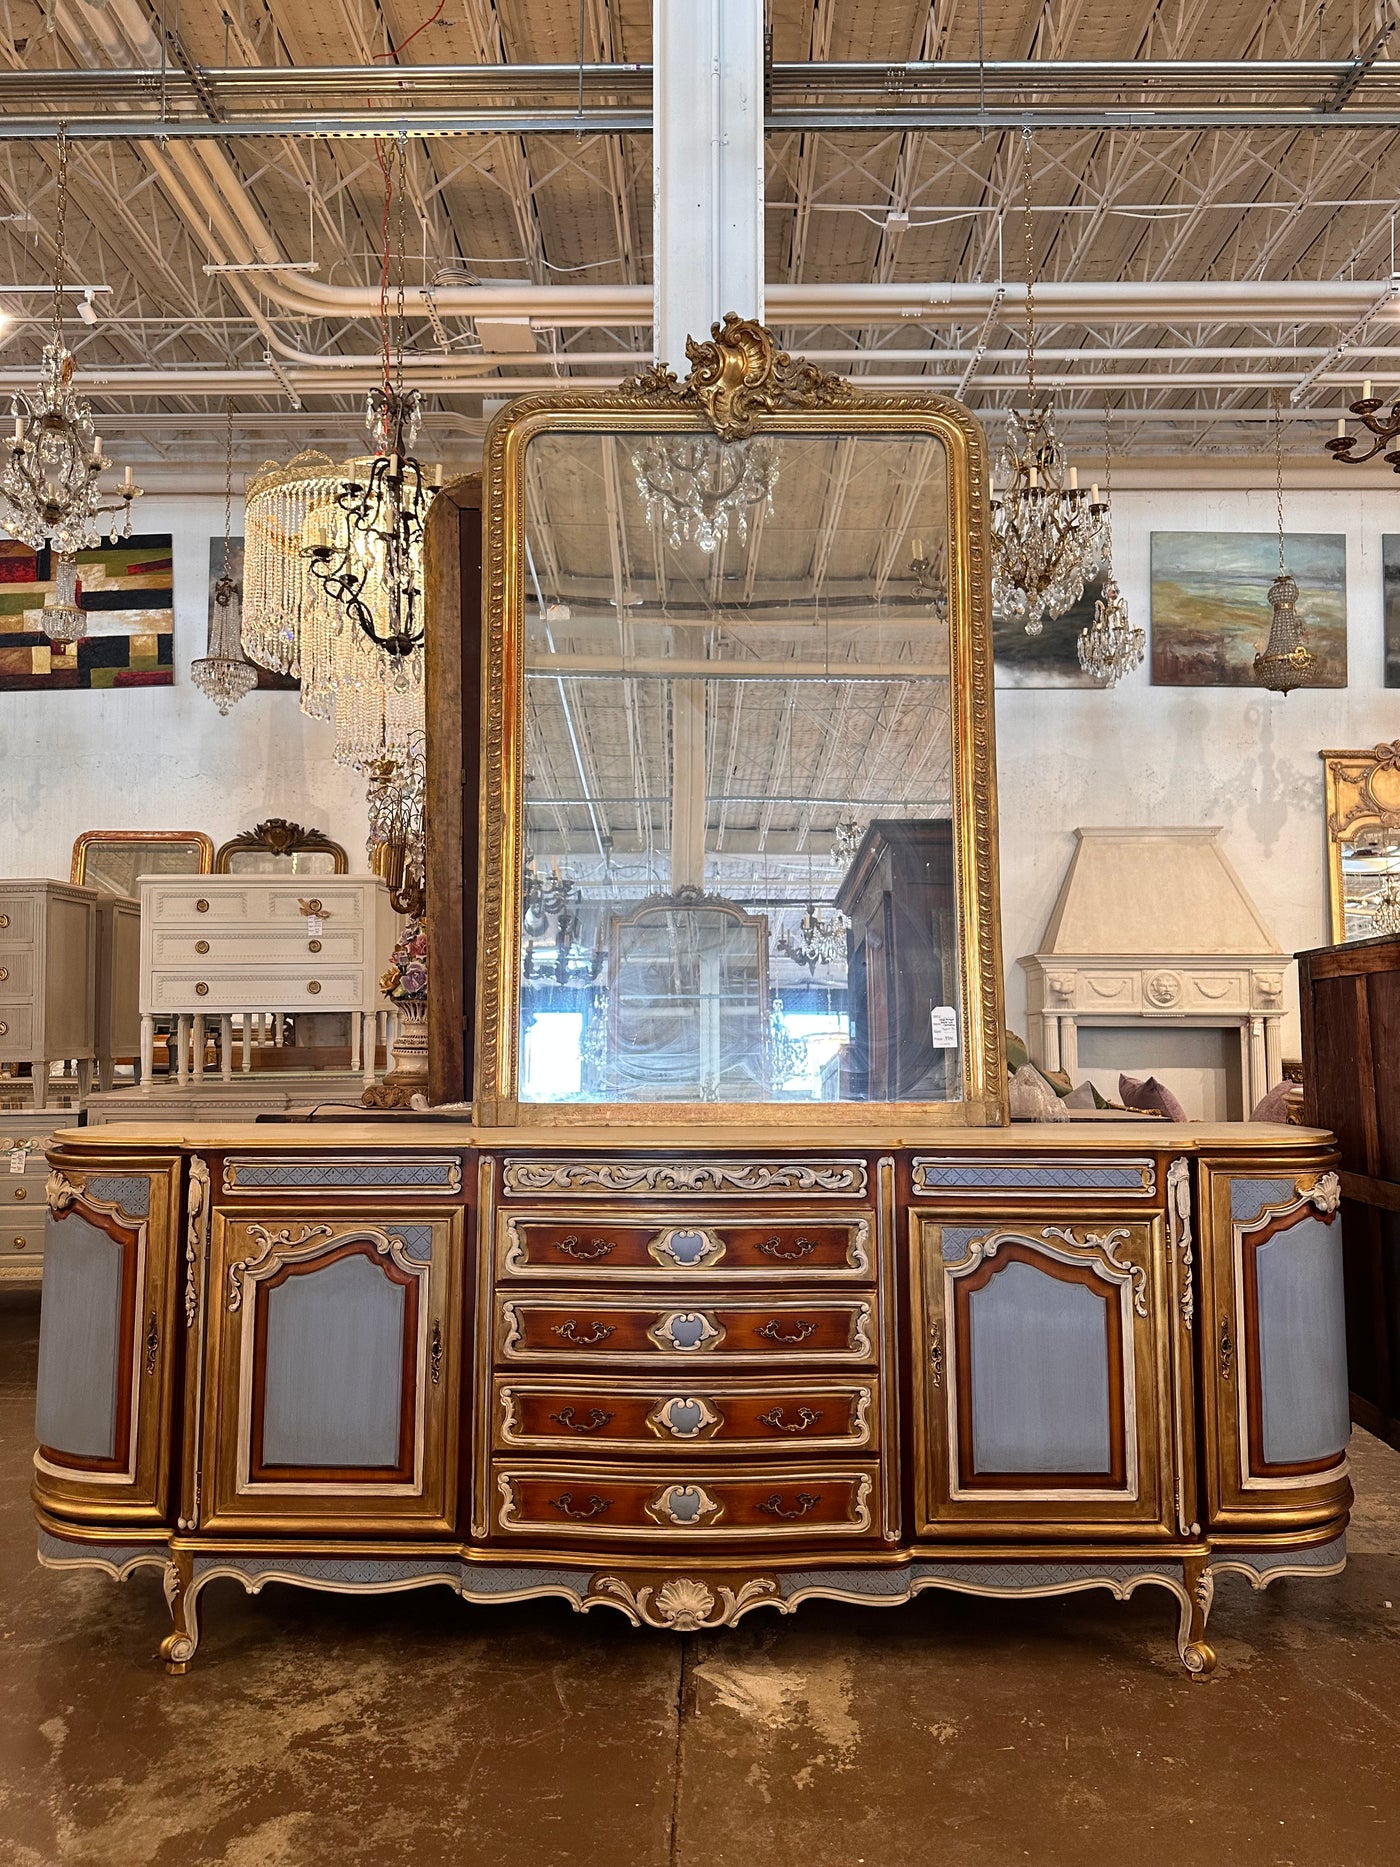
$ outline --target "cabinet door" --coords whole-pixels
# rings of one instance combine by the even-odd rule
[[[1240,1174],[1219,1164],[1206,1170],[1203,1205],[1207,1218],[1206,1330],[1204,1336],[1208,1503],[1213,1528],[1259,1529],[1269,1525],[1302,1529],[1335,1521],[1350,1507],[1345,1451],[1350,1433],[1344,1317],[1340,1190],[1335,1172]]]
[[[1091,1538],[1128,1525],[1147,1535],[1174,1531],[1173,1353],[1176,1307],[1170,1302],[1160,1220],[1096,1219],[1085,1224],[938,1220],[915,1216],[915,1508],[919,1533],[926,1536],[1027,1536],[1028,1525],[1044,1526],[1046,1536]]]
[[[460,1214],[417,1210],[376,1217],[375,1222],[311,1211],[253,1213],[244,1208],[235,1216],[215,1211],[210,1256],[209,1365],[202,1426],[206,1531],[246,1526],[380,1532],[402,1526],[445,1533],[454,1527],[462,1234]]]
[[[68,1518],[139,1523],[164,1522],[169,1497],[174,1367],[174,1237],[179,1165],[171,1155],[134,1160],[127,1156],[120,1171],[56,1169],[49,1175],[36,1413],[35,1497],[42,1508]]]

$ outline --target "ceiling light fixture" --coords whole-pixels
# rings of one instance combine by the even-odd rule
[[[1055,431],[1050,398],[1037,408],[1034,250],[1031,193],[1031,132],[1022,132],[1027,326],[1027,399],[1025,413],[1011,412],[1011,433],[995,468],[1002,494],[991,501],[993,611],[1006,618],[1023,618],[1026,635],[1039,636],[1046,617],[1059,617],[1079,599],[1108,549],[1109,506],[1079,489],[1075,468],[1066,469]]]
[[[93,302],[93,294],[91,289],[86,289],[76,308],[78,317],[88,326],[96,325],[98,321],[98,314]]]
[[[1111,687],[1143,662],[1146,644],[1144,631],[1131,623],[1127,607],[1113,572],[1111,531],[1106,524],[1104,530],[1105,547],[1101,570],[1100,592],[1091,623],[1078,634],[1077,649],[1080,666],[1104,687]],[[1111,508],[1111,414],[1105,414],[1105,503]]]
[[[230,708],[257,686],[257,670],[244,654],[241,642],[242,585],[232,575],[231,519],[233,456],[233,420],[231,399],[225,399],[225,489],[223,545],[220,574],[212,593],[206,656],[191,663],[191,679],[225,717]]]

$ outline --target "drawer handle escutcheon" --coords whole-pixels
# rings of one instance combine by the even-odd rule
[[[931,1328],[929,1355],[931,1384],[936,1389],[942,1389],[944,1355],[942,1327],[941,1322],[935,1321]]]
[[[594,1320],[587,1336],[579,1335],[576,1319],[570,1318],[564,1324],[553,1326],[551,1332],[562,1339],[578,1346],[589,1347],[597,1345],[607,1340],[615,1331],[613,1326],[603,1325],[600,1321]]]
[[[1220,1328],[1219,1347],[1219,1366],[1222,1379],[1227,1381],[1232,1380],[1234,1352],[1234,1346],[1227,1320],[1222,1320]]]
[[[195,943],[195,950],[198,955],[207,955],[210,950],[210,943],[206,940],[201,939]]]
[[[322,951],[322,942],[318,939],[310,939],[307,944],[309,952],[316,953]]]
[[[821,1501],[820,1494],[799,1493],[791,1509],[784,1507],[780,1494],[775,1493],[757,1507],[761,1511],[776,1518],[791,1520],[803,1518],[813,1510]]]
[[[551,1507],[559,1511],[566,1517],[577,1520],[586,1520],[602,1514],[611,1508],[611,1501],[602,1499],[595,1494],[590,1496],[588,1503],[585,1507],[575,1509],[571,1492],[566,1492],[556,1499],[550,1500]]]
[[[557,1249],[572,1260],[589,1262],[599,1260],[611,1254],[615,1247],[615,1242],[600,1238],[592,1238],[586,1244],[574,1233],[558,1242]]]
[[[149,1319],[145,1343],[145,1370],[148,1376],[154,1373],[160,1342],[156,1313],[152,1310]]]
[[[430,1347],[430,1378],[433,1385],[440,1384],[442,1368],[443,1350],[443,1343],[440,1319],[434,1319]]]
[[[195,903],[196,912],[204,913],[208,912],[210,907],[209,901],[204,898],[198,898]]]
[[[759,1416],[759,1423],[787,1433],[799,1433],[804,1432],[823,1417],[821,1410],[803,1406],[797,1408],[797,1420],[789,1421],[784,1418],[784,1409],[779,1406]]]
[[[210,987],[205,981],[198,981],[195,986],[196,995],[203,997],[208,995]]]
[[[574,1406],[569,1406],[549,1416],[550,1421],[576,1434],[586,1434],[598,1431],[614,1419],[614,1413],[595,1407],[591,1410],[586,1420],[576,1420]]]
[[[314,995],[319,994],[322,989],[321,982],[317,980],[312,980],[307,983],[306,989],[309,994]]]
[[[816,1332],[817,1323],[805,1320],[797,1320],[791,1333],[784,1333],[780,1319],[775,1317],[755,1331],[758,1336],[771,1342],[791,1345],[803,1342]]]
[[[816,1241],[801,1236],[792,1242],[791,1248],[784,1248],[782,1240],[775,1236],[757,1245],[762,1254],[774,1259],[792,1261],[803,1259],[810,1255],[816,1248]]]

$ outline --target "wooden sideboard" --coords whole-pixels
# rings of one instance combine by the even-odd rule
[[[1204,1632],[1217,1576],[1332,1575],[1342,1566],[1350,1498],[1336,1150],[1325,1132],[1254,1125],[944,1131],[862,1126],[855,1114],[839,1142],[794,1128],[494,1130],[438,1121],[268,1127],[168,1125],[61,1132],[51,1147],[35,1488],[44,1564],[160,1572],[175,1620],[163,1654],[178,1672],[195,1654],[201,1592],[217,1576],[370,1592],[440,1584],[477,1603],[551,1595],[671,1631],[723,1626],[762,1606],[786,1614],[811,1597],[890,1604],[932,1587],[992,1596],[1160,1586],[1176,1600],[1181,1660],[1199,1678],[1214,1664]]]
[[[378,983],[393,946],[396,924],[385,881],[374,875],[301,876],[284,881],[259,874],[220,874],[206,876],[144,878],[141,883],[141,1032],[143,1084],[150,1085],[155,1016],[177,1014],[179,1034],[179,1081],[186,1082],[186,1034],[193,1027],[193,1077],[202,1080],[205,1018],[219,1017],[222,1027],[221,1062],[224,1081],[233,1075],[231,1016],[243,1016],[242,1070],[251,1065],[251,1012],[350,1012],[352,1069],[361,1069],[366,1083],[374,1081],[375,1018],[383,1006]]]

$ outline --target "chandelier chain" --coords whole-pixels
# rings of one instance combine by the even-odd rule
[[[1285,551],[1283,468],[1283,423],[1281,398],[1275,394],[1273,398],[1273,419],[1275,446],[1276,510],[1280,578],[1286,574]]]
[[[53,315],[53,340],[56,347],[62,343],[62,298],[65,282],[66,260],[66,221],[68,186],[68,142],[66,122],[60,122],[58,129],[57,201],[56,208]]]
[[[1032,203],[1032,159],[1033,137],[1029,126],[1022,129],[1022,165],[1023,227],[1026,279],[1027,346],[1027,405],[1033,412],[1037,394],[1036,373],[1035,273]]]

